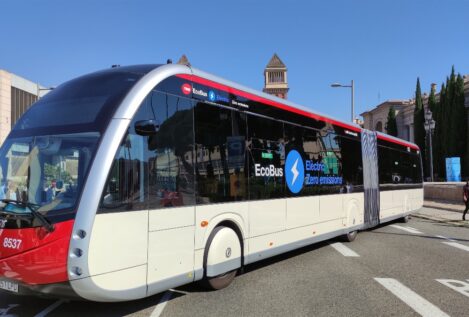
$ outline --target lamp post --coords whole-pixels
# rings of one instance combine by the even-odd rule
[[[351,120],[353,124],[354,122],[354,80],[351,80],[351,84],[349,85],[343,85],[339,83],[335,83],[331,84],[331,87],[336,88],[341,88],[339,87],[346,88],[351,88]]]
[[[432,113],[430,109],[428,108],[427,108],[424,113],[425,119],[424,127],[429,141],[429,150],[430,170],[430,179],[432,183],[434,181],[433,170],[433,165],[432,144],[432,135],[433,131],[435,128],[435,122],[432,117]]]

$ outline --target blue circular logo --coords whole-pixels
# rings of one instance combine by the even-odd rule
[[[304,164],[300,154],[295,150],[291,150],[288,154],[286,159],[285,166],[286,183],[290,191],[295,194],[299,193],[303,187],[304,181]]]
[[[212,90],[211,89],[208,93],[208,97],[210,101],[214,102],[216,98],[216,95],[214,91]]]

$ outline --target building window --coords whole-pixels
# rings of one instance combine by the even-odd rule
[[[383,125],[381,121],[378,121],[375,127],[375,131],[382,132],[383,132]]]
[[[33,103],[37,101],[37,96],[35,95],[14,87],[11,87],[11,127],[13,127],[21,116],[28,110]]]

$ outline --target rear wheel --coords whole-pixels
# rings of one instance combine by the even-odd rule
[[[408,223],[410,219],[410,216],[408,215],[406,216],[405,216],[401,218],[400,219],[401,222],[404,223]]]
[[[342,236],[342,240],[346,242],[350,242],[354,241],[358,233],[358,231],[356,230],[354,231],[352,231]]]

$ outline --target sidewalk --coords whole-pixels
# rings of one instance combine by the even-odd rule
[[[423,206],[424,207],[417,211],[412,213],[412,216],[419,218],[428,219],[441,222],[449,222],[461,226],[469,227],[469,212],[466,216],[466,221],[462,221],[462,214],[464,210],[465,206],[462,204],[456,204],[448,202],[442,201],[431,201],[425,200]]]

